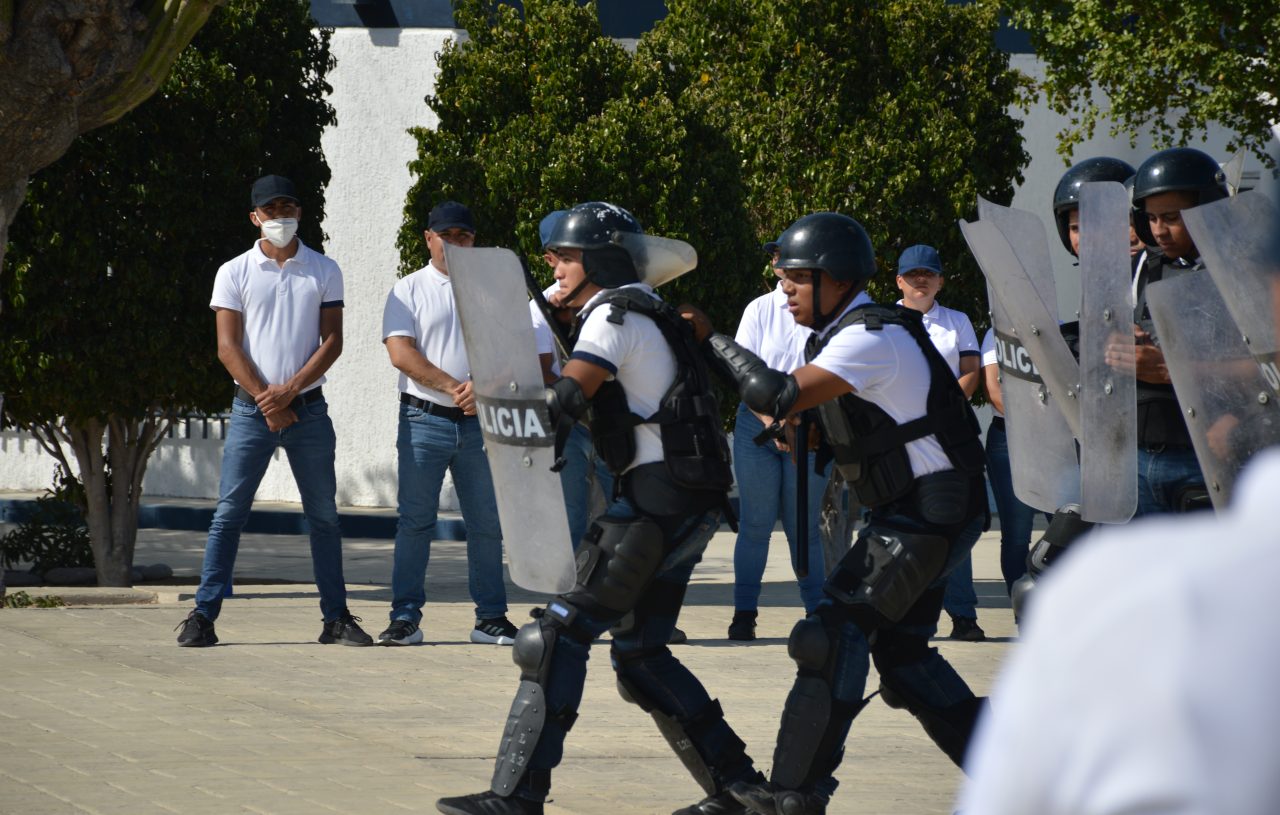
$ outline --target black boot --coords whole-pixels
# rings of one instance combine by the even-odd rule
[[[480,793],[439,799],[436,808],[445,815],[543,815],[543,802],[514,797],[502,797],[490,791]]]
[[[748,611],[736,610],[728,630],[728,639],[734,641],[752,641],[756,639],[755,631],[758,612],[754,610]]]
[[[727,791],[722,791],[707,797],[695,804],[675,811],[672,815],[747,815],[748,811]]]
[[[826,815],[826,799],[816,795],[806,794],[796,790],[776,790],[771,783],[738,782],[729,788],[733,797],[747,808],[748,812],[760,815]]]

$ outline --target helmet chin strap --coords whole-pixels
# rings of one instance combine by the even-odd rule
[[[849,290],[833,308],[829,313],[820,312],[821,287],[822,273],[816,268],[813,273],[812,309],[816,319],[812,327],[815,332],[821,332],[829,325],[834,318],[840,314],[859,290],[858,286],[851,286]]]

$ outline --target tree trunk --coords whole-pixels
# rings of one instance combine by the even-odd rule
[[[28,178],[24,177],[15,183],[5,186],[0,186],[0,268],[3,268],[5,254],[8,238],[8,229],[25,198],[25,194],[28,183]]]
[[[132,548],[133,541],[129,542],[129,554],[123,558],[113,532],[113,512],[109,473],[103,446],[107,425],[97,418],[78,422],[66,421],[65,428],[77,460],[80,478],[84,487],[86,504],[86,516],[99,586],[131,587]]]
[[[187,45],[220,0],[0,0],[0,263],[3,259],[7,230],[22,202],[28,178],[62,156],[80,133],[113,122],[152,95],[166,77],[178,53]]]

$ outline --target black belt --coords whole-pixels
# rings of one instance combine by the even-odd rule
[[[461,408],[441,405],[432,401],[419,398],[407,393],[401,392],[400,397],[400,403],[423,410],[426,414],[438,416],[455,422],[460,421],[466,416]]]
[[[317,387],[309,391],[305,392],[295,399],[294,403],[310,404],[323,398],[322,387]],[[236,398],[251,404],[256,404],[256,398],[241,386],[236,386],[235,397]]]

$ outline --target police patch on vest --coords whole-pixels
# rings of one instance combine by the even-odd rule
[[[1001,372],[1022,380],[1039,384],[1043,384],[1043,380],[1028,351],[1016,336],[1006,334],[995,330],[997,356]]]
[[[477,395],[476,400],[478,417],[486,440],[501,444],[523,447],[549,447],[554,445],[554,432],[549,426],[549,418],[545,402],[541,399],[491,399]]]

